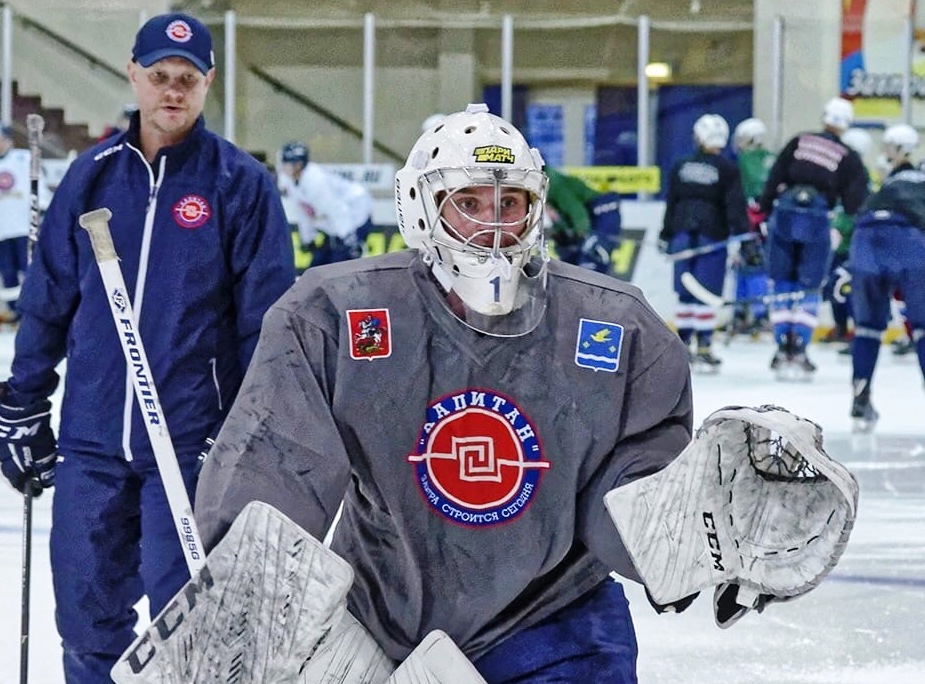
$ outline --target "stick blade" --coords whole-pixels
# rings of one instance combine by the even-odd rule
[[[472,664],[448,635],[440,630],[434,630],[428,634],[386,682],[386,684],[487,684]]]
[[[227,534],[208,557],[205,566],[184,587],[125,652],[110,673],[116,684],[204,684],[208,682],[297,682],[300,669],[318,643],[343,616],[346,595],[354,577],[349,565],[276,509],[258,501],[245,506]]]
[[[716,308],[722,307],[728,303],[721,297],[710,291],[703,285],[689,271],[681,274],[681,282],[691,295],[703,303]]]

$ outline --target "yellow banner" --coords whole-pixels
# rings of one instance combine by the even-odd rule
[[[620,194],[647,193],[658,193],[660,189],[660,168],[655,166],[646,167],[626,166],[604,166],[582,167],[570,166],[559,169],[564,173],[580,178],[592,188],[601,192],[615,192]]]

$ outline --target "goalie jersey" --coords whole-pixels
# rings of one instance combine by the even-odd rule
[[[402,659],[433,629],[443,629],[473,660],[519,629],[544,619],[606,580],[611,571],[639,580],[602,501],[608,490],[664,468],[691,439],[692,411],[689,365],[685,348],[632,284],[555,261],[549,263],[547,312],[536,330],[520,337],[500,338],[477,333],[453,317],[417,252],[404,251],[307,270],[267,314],[256,353],[238,397],[200,476],[195,508],[206,548],[214,546],[249,500],[261,500],[273,505],[320,539],[327,533],[343,500],[343,508],[331,546],[356,572],[347,607],[392,658]]]

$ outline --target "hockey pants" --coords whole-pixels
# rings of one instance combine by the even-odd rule
[[[146,466],[111,455],[68,454],[57,464],[50,544],[52,574],[56,605],[56,619],[64,653],[64,671],[67,684],[99,684],[110,681],[109,671],[135,637],[134,629],[138,616],[133,606],[147,593],[152,617],[158,613],[190,577],[163,487],[152,458]],[[191,498],[196,454],[178,456]]]
[[[637,643],[627,600],[620,584],[608,578],[598,587],[550,617],[509,637],[475,662],[476,668],[489,684],[550,684],[554,682],[570,682],[604,684],[636,684]]]

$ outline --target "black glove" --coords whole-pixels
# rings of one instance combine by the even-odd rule
[[[656,602],[646,587],[646,596],[650,604],[659,614],[671,612],[674,613],[680,613],[687,609],[699,595],[699,591],[693,594],[668,604],[660,604]]]
[[[198,456],[194,473],[198,479],[198,477],[214,443],[215,443],[215,439],[211,437],[205,439],[205,442],[202,450]]]
[[[42,400],[23,407],[19,407],[4,403],[0,404],[0,469],[4,475],[17,490],[24,493],[25,487],[33,483],[39,486],[33,488],[33,494],[38,494],[43,489],[52,487],[54,483],[54,471],[58,456],[56,439],[50,424],[50,413],[51,403],[47,400]]]
[[[742,241],[740,245],[740,255],[745,264],[752,267],[761,267],[764,262],[764,256],[760,245],[755,239]]]
[[[751,610],[761,613],[769,603],[784,600],[768,594],[759,594],[746,602],[751,605],[744,606],[737,602],[739,598],[740,586],[732,582],[727,582],[717,586],[714,593],[714,615],[717,626],[724,629],[735,623]]]
[[[662,230],[658,237],[657,245],[657,249],[660,254],[668,254],[670,246],[671,237],[668,231]]]
[[[592,233],[582,243],[577,265],[584,268],[602,273],[607,273],[610,266],[610,255],[611,251],[601,238],[597,235]]]

